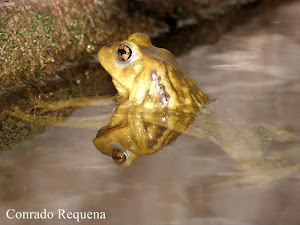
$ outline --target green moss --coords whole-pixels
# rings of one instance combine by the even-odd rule
[[[46,17],[44,17],[42,22],[44,22],[42,23],[46,26],[48,26],[51,20],[52,19],[48,16]]]
[[[75,32],[75,33],[77,36],[81,36],[82,35],[81,28],[81,21],[79,17],[74,18],[76,19]]]
[[[17,46],[16,42],[13,40],[11,42],[11,46],[12,48],[16,48]]]
[[[49,39],[54,43],[57,43],[57,40],[55,38],[51,38],[53,39]],[[57,45],[56,46],[57,48]]]
[[[16,35],[20,36],[24,36],[25,34],[25,32],[20,32],[22,31],[18,30],[16,31]]]
[[[31,61],[27,61],[23,66],[23,67],[25,70],[31,67],[32,63]]]
[[[37,11],[35,17],[32,22],[32,27],[31,27],[33,31],[36,31],[39,26],[39,22],[41,19],[43,15],[44,14],[40,11]]]
[[[36,18],[37,20],[41,20],[43,16],[43,12],[39,11],[37,11],[36,14]]]
[[[0,26],[1,28],[5,28],[6,27],[6,23],[4,22],[0,22]]]
[[[0,39],[2,42],[7,41],[9,40],[9,36],[4,32],[0,32]]]
[[[74,88],[72,91],[72,98],[78,98],[80,95],[80,90],[78,88]]]
[[[33,29],[31,30],[35,32],[39,26],[38,20],[34,19],[32,23],[31,29]]]
[[[54,47],[55,52],[58,53],[59,49],[58,45],[55,44]]]
[[[52,26],[52,20],[50,16],[46,16],[43,12],[39,11],[37,11],[35,17],[35,18],[33,21],[32,31],[36,31],[40,24],[40,22],[43,26],[43,30],[45,31],[46,35],[45,37],[53,43],[57,43],[57,40],[53,37],[53,33],[54,29]]]

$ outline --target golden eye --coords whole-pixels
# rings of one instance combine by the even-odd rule
[[[126,153],[124,151],[117,149],[113,149],[112,152],[112,159],[113,159],[115,163],[120,164],[124,163],[126,161],[127,157]]]
[[[125,45],[123,44],[119,46],[118,53],[118,58],[119,60],[124,62],[129,60],[130,59],[132,55],[132,51],[130,47],[127,45]]]

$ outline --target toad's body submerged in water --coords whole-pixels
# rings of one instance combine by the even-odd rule
[[[134,33],[128,37],[128,39],[121,42],[115,42],[102,47],[98,53],[98,58],[101,64],[112,77],[113,82],[123,102],[128,101],[133,105],[141,105],[147,109],[156,109],[165,108],[177,110],[184,112],[195,112],[209,101],[208,97],[198,89],[194,81],[188,78],[180,69],[174,56],[167,50],[153,46],[150,41],[149,37],[140,33]]]

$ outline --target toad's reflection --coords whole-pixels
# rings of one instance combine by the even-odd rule
[[[112,157],[114,161],[117,165],[126,167],[131,165],[134,159],[142,155],[153,154],[169,144],[177,138],[180,134],[184,133],[211,141],[218,146],[237,163],[241,165],[242,171],[221,173],[224,175],[232,177],[231,182],[248,182],[263,183],[286,175],[299,170],[300,166],[300,154],[297,147],[288,149],[274,149],[274,142],[281,142],[298,143],[299,137],[287,131],[265,124],[260,125],[248,123],[240,116],[234,113],[220,102],[216,102],[209,105],[197,114],[178,113],[170,110],[166,111],[144,111],[140,108],[121,105],[118,106],[108,125],[100,129],[94,141],[94,145],[103,153]]]
[[[187,129],[190,124],[194,121],[196,114],[192,113],[179,113],[171,110],[155,111],[146,111],[140,107],[129,107],[125,105],[119,105],[116,109],[108,125],[100,129],[96,137],[93,141],[96,148],[106,155],[111,156],[116,164],[123,167],[130,166],[138,156],[152,154],[160,150],[165,146],[169,145],[173,141]]]

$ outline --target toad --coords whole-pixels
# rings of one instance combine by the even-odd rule
[[[142,106],[147,109],[159,109],[163,108],[181,111],[186,113],[195,112],[209,102],[209,98],[201,91],[197,87],[194,81],[190,79],[181,71],[175,58],[168,50],[156,47],[152,45],[150,39],[147,35],[140,33],[134,33],[128,37],[128,39],[121,42],[113,42],[101,48],[98,53],[98,60],[104,68],[111,76],[118,93],[121,102],[129,102],[129,104],[137,106]]]

